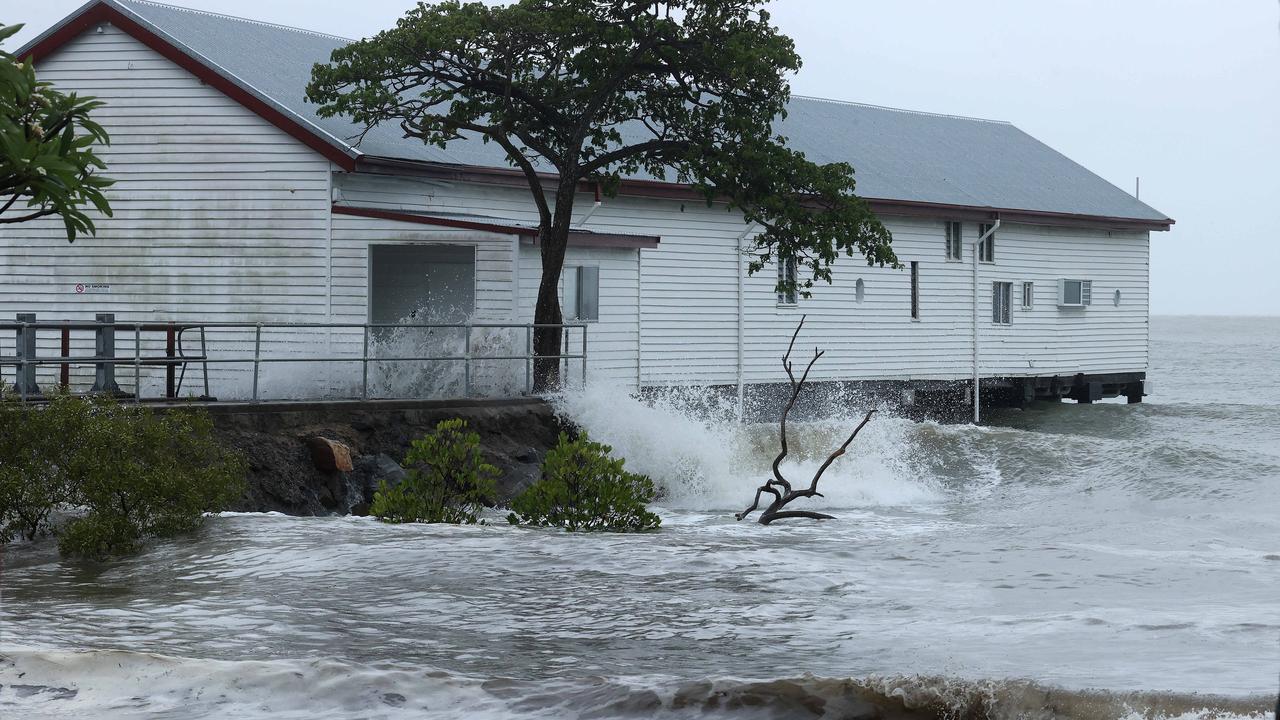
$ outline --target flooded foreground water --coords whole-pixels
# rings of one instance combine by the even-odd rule
[[[1194,393],[1196,334],[1179,326],[1180,364],[1163,370],[1167,394],[1143,405],[1048,406],[992,418],[990,427],[947,426],[878,417],[824,481],[827,498],[814,504],[838,519],[765,526],[735,522],[774,449],[773,429],[706,421],[667,404],[647,409],[602,389],[566,400],[563,408],[664,486],[662,531],[639,535],[576,535],[506,526],[496,513],[489,527],[389,526],[366,519],[224,514],[191,537],[152,545],[140,556],[99,566],[62,562],[49,546],[9,551],[0,581],[0,717],[466,718],[505,717],[923,717],[972,718],[1270,717],[1280,663],[1280,395],[1274,386],[1236,397]],[[791,471],[801,478],[849,421],[852,411],[800,428],[802,451]]]

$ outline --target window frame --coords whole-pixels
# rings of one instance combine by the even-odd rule
[[[1034,286],[1034,281],[1022,281],[1022,295],[1021,306],[1023,310],[1028,310],[1033,309],[1035,305]]]
[[[945,256],[947,261],[952,262],[963,262],[963,223],[959,221],[944,221],[945,251]]]
[[[779,283],[789,278],[792,285],[791,290],[784,292],[780,290],[776,292],[777,307],[794,307],[798,305],[799,298],[798,277],[798,263],[795,257],[777,260],[777,274]]]
[[[996,261],[995,248],[998,232],[993,232],[990,236],[978,243],[977,247],[978,259],[980,263],[994,264]],[[994,223],[982,223],[978,225],[978,237],[980,238],[993,228]]]
[[[564,267],[568,272],[562,272],[564,302],[563,300],[563,310],[569,310],[572,314],[562,312],[566,321],[575,322],[598,322],[600,311],[600,265],[575,265]],[[583,287],[588,287],[592,291],[584,294]]]
[[[920,296],[920,274],[919,269],[920,263],[917,261],[910,261],[911,304],[911,317],[913,321],[918,321],[921,319]]]
[[[1011,306],[1012,302],[1012,281],[992,281],[992,323],[996,325],[1012,325],[1012,320]]]

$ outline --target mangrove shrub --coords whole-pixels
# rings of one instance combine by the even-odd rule
[[[557,446],[548,453],[543,465],[541,479],[513,500],[508,520],[513,524],[560,527],[573,531],[601,531],[628,532],[655,529],[660,525],[660,518],[646,508],[656,494],[651,478],[624,470],[624,459],[611,457],[612,447],[590,440],[585,433],[574,439],[562,433]]]
[[[499,469],[483,461],[478,434],[469,431],[466,421],[459,419],[440,421],[431,433],[413,442],[405,460],[408,476],[398,484],[392,487],[385,481],[381,481],[369,513],[385,522],[395,523],[413,522],[475,524],[486,500],[495,496]]]
[[[244,492],[245,465],[240,457],[217,443],[208,413],[195,410],[158,411],[112,400],[58,396],[41,406],[21,406],[0,402],[0,457],[7,459],[0,468],[0,521],[6,539],[19,535],[30,540],[50,530],[48,523],[53,511],[63,507],[78,514],[58,531],[60,550],[67,555],[101,558],[135,551],[146,537],[168,537],[200,526],[205,513],[222,510]]]

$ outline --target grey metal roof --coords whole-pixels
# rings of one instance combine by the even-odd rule
[[[917,112],[796,96],[778,129],[791,146],[818,163],[846,161],[855,167],[859,194],[866,198],[1162,222],[1169,218],[1007,122]],[[373,128],[355,148],[359,128],[340,118],[319,118],[303,97],[313,63],[328,62],[331,51],[351,41],[334,36],[138,0],[99,0],[125,13],[238,84],[314,129],[353,154],[477,167],[509,167],[500,148],[476,141],[453,142],[444,150],[403,137],[397,126]]]

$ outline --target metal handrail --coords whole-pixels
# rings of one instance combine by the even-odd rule
[[[18,389],[23,403],[28,400],[27,386],[22,380],[28,367],[80,364],[105,364],[134,367],[134,400],[141,401],[141,367],[180,367],[184,378],[187,363],[194,361],[203,364],[205,395],[209,395],[208,365],[213,364],[252,364],[252,400],[258,401],[261,365],[275,363],[362,363],[361,398],[367,400],[369,387],[368,368],[370,362],[464,362],[464,396],[471,396],[472,365],[478,361],[526,361],[526,393],[532,393],[533,363],[540,359],[553,360],[568,369],[570,361],[581,360],[581,381],[586,382],[588,369],[587,339],[588,323],[545,324],[537,323],[349,323],[281,322],[242,323],[232,322],[111,322],[89,321],[22,322],[0,321],[0,330],[37,331],[44,329],[64,330],[129,330],[134,336],[133,355],[69,355],[66,348],[57,356],[0,356],[0,367],[13,364],[18,370]],[[313,356],[263,357],[262,334],[264,330],[293,329],[361,330],[363,347],[360,356]],[[436,355],[379,357],[370,355],[370,329],[461,329],[466,330],[463,355]],[[524,354],[474,355],[470,336],[475,329],[523,329],[526,335]],[[210,329],[238,329],[253,331],[253,356],[210,357],[205,332]],[[581,351],[577,353],[563,352],[554,356],[534,356],[533,335],[538,328],[556,328],[565,334],[564,350],[568,350],[570,329],[579,328],[582,334]],[[142,355],[142,335],[144,331],[175,332],[177,341],[170,354],[162,356]],[[187,355],[181,344],[182,333],[197,329],[200,333],[200,355]]]

